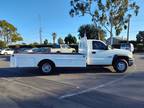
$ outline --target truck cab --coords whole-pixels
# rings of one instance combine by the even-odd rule
[[[127,70],[128,66],[132,66],[134,61],[132,52],[128,51],[129,50],[116,49],[112,49],[102,41],[98,40],[90,39],[91,40],[83,39],[80,41],[79,50],[80,53],[84,53],[87,57],[87,65],[88,65],[92,66],[90,65],[98,66],[96,65],[103,66],[113,66],[117,73],[118,72],[125,72]],[[84,44],[85,42],[85,45],[82,46],[82,42]],[[84,38],[86,38],[85,36]],[[83,48],[83,52],[82,51]]]

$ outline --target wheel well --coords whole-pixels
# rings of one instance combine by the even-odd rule
[[[77,52],[74,50],[72,50],[72,52]]]
[[[112,65],[113,64],[114,64],[116,60],[121,59],[123,59],[127,61],[127,64],[129,59],[127,56],[115,55],[113,59]]]
[[[38,64],[38,67],[43,63],[47,62],[50,63],[55,67],[55,66],[54,62],[48,59],[43,59],[45,60],[41,60]]]
[[[61,53],[61,51],[57,51],[56,53]]]

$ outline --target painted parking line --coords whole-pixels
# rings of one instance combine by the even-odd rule
[[[2,61],[6,60],[6,58],[0,58],[0,61]]]
[[[56,96],[56,94],[49,92],[40,88],[35,87],[29,84],[27,84],[23,82],[18,80],[18,78],[16,79],[2,78],[0,79],[13,83],[20,85],[24,87],[26,87],[32,89],[33,89],[42,93],[44,93],[51,96]]]
[[[132,73],[128,73],[123,76],[122,77],[115,80],[113,80],[107,83],[101,84],[95,87],[90,88],[77,92],[64,95],[59,97],[59,99],[63,99],[74,96],[82,94],[95,90],[108,86],[118,82],[122,80],[127,78],[129,75],[133,74],[133,71]]]

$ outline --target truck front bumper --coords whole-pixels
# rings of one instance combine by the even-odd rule
[[[134,59],[130,58],[129,57],[128,65],[131,66],[134,64]]]

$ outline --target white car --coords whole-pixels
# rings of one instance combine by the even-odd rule
[[[14,50],[13,50],[9,48],[6,48],[2,50],[1,49],[0,54],[5,55],[10,55],[14,54]]]
[[[30,49],[26,49],[22,52],[27,53],[32,53],[36,51],[37,50],[39,49],[37,48],[32,48]]]
[[[131,43],[122,43],[121,42],[120,49],[128,50],[132,52],[134,52],[134,45]]]
[[[77,51],[73,48],[72,48],[66,44],[62,44],[60,45],[55,45],[55,47],[53,48],[51,48],[51,52],[54,53],[73,53]]]

